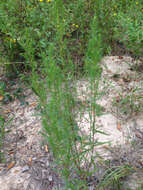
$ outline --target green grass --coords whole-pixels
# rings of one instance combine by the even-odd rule
[[[0,115],[0,162],[4,162],[5,160],[5,156],[3,151],[2,150],[4,146],[3,141],[4,143],[5,129],[5,122],[4,118]]]
[[[13,0],[1,0],[0,5],[0,33],[2,45],[0,52],[2,59],[3,66],[7,73],[13,73],[24,78],[24,72],[30,72],[31,76],[28,81],[31,87],[39,97],[43,127],[43,134],[47,140],[52,151],[56,162],[62,169],[60,171],[66,182],[66,189],[70,188],[74,190],[87,189],[86,177],[92,175],[85,168],[81,166],[83,162],[89,162],[86,157],[88,151],[92,154],[89,166],[95,165],[93,152],[94,148],[103,142],[96,142],[94,138],[94,134],[101,131],[96,131],[96,117],[99,113],[96,102],[98,95],[98,90],[101,73],[102,71],[100,67],[99,62],[104,55],[111,54],[115,43],[119,42],[126,47],[127,51],[131,52],[136,56],[141,56],[143,39],[142,27],[143,21],[143,14],[141,0],[136,1],[94,0],[76,0],[71,1],[53,0],[49,1],[27,0],[23,1]],[[86,139],[79,135],[79,127],[75,120],[76,116],[74,111],[76,106],[74,94],[76,94],[76,88],[72,87],[72,94],[70,85],[76,78],[83,76],[89,81],[92,94],[89,112],[90,120],[90,136]],[[116,179],[117,173],[112,172],[112,177],[108,182],[112,183]],[[78,180],[72,181],[71,171],[75,171]],[[120,174],[119,178],[123,176],[122,172],[126,168],[116,168],[115,170],[120,170]],[[47,94],[50,96],[47,101]],[[90,147],[88,150],[86,145]],[[79,146],[82,151],[79,151]],[[107,182],[104,179],[104,184]]]
[[[0,116],[0,163],[5,163],[6,162],[5,153],[5,140],[4,142],[6,134],[6,130],[5,130],[8,125],[10,124],[13,119],[13,117],[8,120],[7,121],[1,113]]]
[[[121,180],[128,175],[129,175],[130,171],[131,173],[132,168],[129,166],[116,166],[114,167],[113,167],[109,169],[107,169],[104,175],[102,180],[101,181],[98,186],[98,189],[101,189],[107,187],[112,184],[113,188],[115,189],[122,190],[122,184]]]

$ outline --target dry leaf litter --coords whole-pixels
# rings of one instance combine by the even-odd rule
[[[101,146],[96,149],[95,154],[97,150],[105,159],[111,159],[111,165],[132,164],[136,170],[133,174],[127,177],[124,183],[124,189],[129,188],[135,189],[139,186],[138,181],[143,181],[143,177],[140,172],[143,171],[143,119],[142,112],[137,110],[138,105],[141,111],[143,107],[143,102],[142,98],[135,98],[143,95],[143,80],[140,72],[135,70],[135,65],[142,64],[138,61],[134,61],[131,57],[123,56],[124,57],[116,56],[107,56],[101,62],[101,66],[103,70],[99,87],[100,93],[104,92],[102,97],[97,102],[103,109],[104,114],[100,116],[96,117],[96,127],[101,130],[107,133],[109,135],[97,134],[96,133],[95,138],[102,142],[110,142],[105,146]],[[1,112],[7,120],[14,118],[6,128],[7,133],[6,133],[4,141],[4,149],[6,160],[6,164],[0,164],[0,190],[45,190],[64,189],[64,181],[61,179],[56,171],[57,167],[53,163],[53,158],[52,154],[48,148],[47,142],[45,142],[39,132],[41,131],[42,127],[40,119],[40,116],[36,115],[40,111],[37,111],[38,99],[31,90],[23,84],[21,86],[24,90],[25,100],[26,104],[22,105],[20,101],[17,99],[2,107]],[[78,114],[78,110],[76,120],[80,128],[82,135],[89,135],[90,122],[88,110],[88,105],[90,102],[90,85],[86,79],[77,80],[71,85],[77,88],[77,95],[76,100],[85,104],[85,109],[82,114]],[[131,98],[129,102],[120,104],[121,100],[131,96],[134,93],[134,102],[136,105],[131,104]],[[101,170],[95,177],[100,179],[103,175]],[[94,190],[94,186],[92,185],[88,188]],[[134,145],[130,144],[135,141]],[[95,178],[92,180],[94,184]],[[17,88],[16,84],[14,88]]]

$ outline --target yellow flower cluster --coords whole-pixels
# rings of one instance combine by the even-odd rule
[[[16,43],[16,39],[12,39],[10,40],[14,43]]]
[[[48,1],[48,3],[52,1],[53,0],[46,0],[47,3]],[[40,0],[38,1],[43,2],[45,0]]]
[[[7,40],[13,43],[16,43],[17,40],[9,37],[6,37],[5,40]]]
[[[79,26],[75,24],[72,24],[73,27],[79,28]]]

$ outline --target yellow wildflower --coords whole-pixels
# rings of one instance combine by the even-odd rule
[[[51,2],[51,0],[47,0],[47,2]]]
[[[139,4],[136,0],[136,5],[138,5]]]
[[[117,16],[116,12],[115,14],[114,12],[113,16]]]
[[[79,26],[75,24],[72,24],[73,27],[79,28]]]
[[[13,39],[8,37],[7,40],[8,40],[13,43],[16,43],[16,39]]]
[[[43,2],[43,0],[40,0],[38,1]]]
[[[16,43],[16,39],[11,40],[14,42],[12,43]]]

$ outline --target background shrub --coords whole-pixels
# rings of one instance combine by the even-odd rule
[[[104,53],[108,53],[112,51],[113,44],[117,41],[119,41],[124,44],[128,51],[132,51],[134,55],[142,55],[142,42],[143,38],[142,29],[142,21],[143,13],[141,1],[115,1],[93,0],[87,1],[83,0],[73,1],[41,1],[35,0],[27,1],[8,0],[0,2],[1,17],[0,24],[0,34],[3,47],[1,50],[1,55],[4,55],[4,59],[12,63],[6,66],[8,70],[12,70],[29,69],[31,66],[31,62],[36,61],[39,69],[42,65],[41,63],[43,51],[47,56],[49,46],[51,42],[55,44],[55,56],[58,65],[62,66],[61,59],[68,60],[67,59],[67,53],[71,58],[74,61],[76,70],[82,70],[84,62],[84,57],[86,53],[86,50],[90,33],[90,23],[95,13],[98,17],[98,23],[102,37]],[[68,48],[68,53],[66,50],[64,56],[63,51],[59,47],[62,42],[63,46],[62,49],[64,48],[64,44],[66,44]],[[56,35],[57,31],[61,33],[57,39]],[[61,58],[59,58],[59,54],[63,54]],[[60,7],[58,13],[57,12],[57,7]]]

